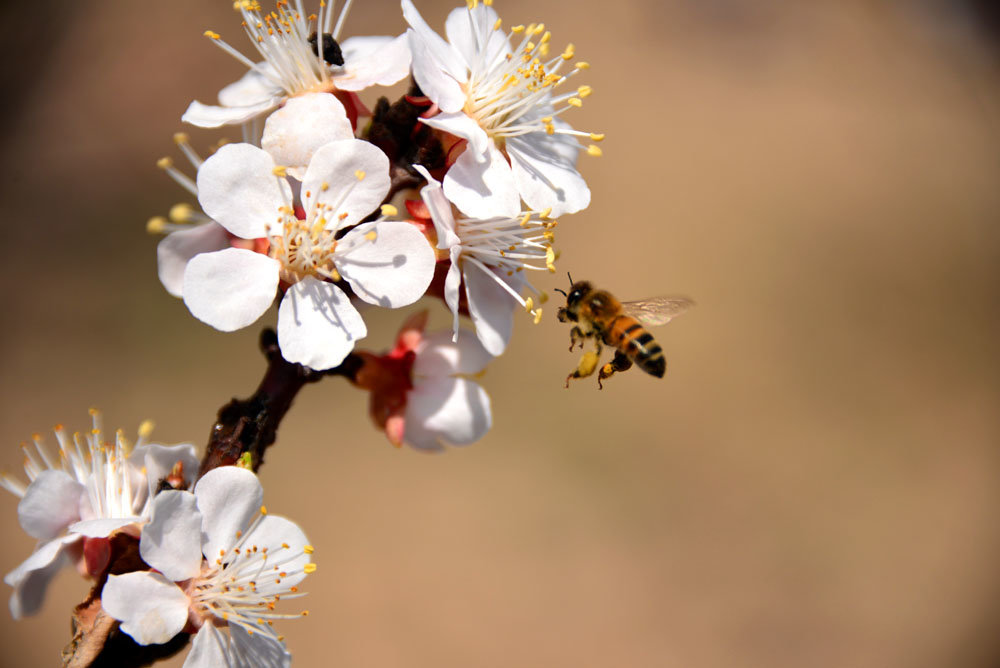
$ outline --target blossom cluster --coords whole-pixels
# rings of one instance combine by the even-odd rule
[[[310,14],[299,0],[278,0],[272,10],[255,0],[235,0],[252,56],[210,30],[204,35],[248,69],[242,77],[219,90],[217,105],[192,100],[180,120],[193,127],[238,130],[241,142],[221,141],[204,159],[184,132],[173,137],[190,170],[165,157],[157,164],[194,198],[149,221],[148,230],[164,235],[157,248],[159,279],[195,318],[225,333],[258,323],[277,304],[275,333],[282,358],[305,374],[339,374],[370,394],[370,417],[391,443],[430,452],[473,443],[484,436],[493,423],[490,399],[478,380],[488,363],[508,348],[518,310],[539,322],[546,296],[529,278],[532,272],[554,273],[556,219],[588,207],[591,193],[576,166],[580,152],[599,157],[602,135],[573,129],[565,117],[591,94],[590,86],[570,84],[589,67],[570,45],[557,51],[543,23],[506,27],[489,1],[472,0],[448,14],[443,36],[428,25],[410,0],[400,2],[408,30],[399,36],[344,36],[350,0],[339,13],[325,0]],[[85,434],[54,428],[60,451],[51,456],[40,435],[24,446],[27,481],[0,475],[0,485],[20,498],[17,514],[24,530],[39,542],[35,551],[4,579],[13,589],[9,607],[14,618],[37,613],[52,576],[68,563],[96,584],[92,599],[140,646],[165,644],[182,634],[194,635],[185,666],[287,665],[291,658],[273,622],[307,613],[278,611],[278,604],[302,596],[297,586],[315,569],[306,535],[294,522],[267,513],[252,457],[222,465],[197,458],[194,446],[151,444],[148,422],[133,443],[120,431],[106,441],[99,414],[93,411],[93,427]],[[392,349],[374,353],[357,345],[367,336],[366,310],[405,308],[426,297],[441,300],[452,326],[428,333],[428,308],[406,315]],[[362,93],[398,84],[407,90],[395,103],[382,96],[366,107]]]

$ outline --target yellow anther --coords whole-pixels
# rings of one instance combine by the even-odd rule
[[[315,550],[313,546],[311,545],[305,545],[303,548],[304,553],[307,554],[313,554]]]
[[[599,142],[604,140],[605,138],[605,134],[601,133],[591,133],[589,136],[592,141]]]
[[[161,169],[165,170],[170,168],[173,166],[173,162],[171,158],[167,157],[163,157],[156,162],[156,166]]]
[[[372,231],[367,232],[364,236],[368,241],[373,242],[377,239],[377,234],[375,230],[370,230]]]
[[[502,19],[498,18],[493,27],[493,30],[499,30],[502,24]]]
[[[534,306],[534,302],[532,297],[528,297],[525,301],[524,307],[526,312],[532,312]]]
[[[534,324],[536,325],[540,323],[542,318],[543,313],[543,309],[540,308],[535,311],[533,323]]]
[[[173,141],[179,145],[188,143],[189,138],[187,134],[182,132],[178,132],[173,135]]]
[[[492,6],[493,2],[493,0],[483,0],[483,4],[486,6]]]
[[[546,134],[551,136],[555,134],[555,128],[554,124],[550,123],[546,123],[544,127]]]
[[[366,172],[362,170],[358,170],[355,172],[355,176],[358,181],[362,181],[364,180],[366,176]]]
[[[590,64],[589,63],[584,61],[580,61],[575,64],[575,68],[581,70],[586,70],[590,68]]]
[[[587,85],[581,85],[578,89],[578,94],[581,98],[585,98],[592,94],[593,90],[591,86]]]
[[[140,438],[148,438],[151,434],[155,426],[154,422],[150,420],[144,420],[140,425],[138,431]]]
[[[535,30],[537,24],[533,23],[531,23],[527,26],[526,31],[526,35],[530,35],[534,34]]]
[[[522,227],[527,227],[529,222],[531,219],[531,214],[529,213],[525,213],[522,218],[519,224],[521,228]]]
[[[273,168],[272,171],[273,175],[283,178],[287,176],[287,167],[279,165]]]
[[[596,145],[592,144],[587,147],[587,151],[588,155],[595,157],[600,157],[603,155],[603,151]]]
[[[262,505],[260,508],[260,514],[263,515],[267,515],[267,510],[266,506]]]
[[[567,104],[574,107],[578,108],[582,107],[583,103],[581,99],[576,97],[572,97],[567,100]]]
[[[546,267],[550,273],[555,273],[555,268],[554,263],[557,258],[557,256],[552,246],[551,245],[546,247]]]
[[[186,203],[179,203],[171,207],[168,216],[171,221],[177,223],[187,223],[191,221],[194,214],[194,210],[192,206]]]
[[[471,10],[471,9],[475,9],[478,5],[478,0],[467,0],[467,8]]]
[[[547,57],[550,52],[550,45],[547,43],[541,43],[539,46],[539,53],[543,56]]]
[[[320,187],[321,191],[326,192],[330,187],[329,183],[325,182],[323,182]]]
[[[308,610],[303,610],[301,614],[303,616],[307,616],[310,614]]]
[[[515,34],[519,34],[525,30],[525,26],[523,25],[516,25],[511,28],[511,32]]]
[[[151,218],[147,221],[146,228],[147,233],[152,234],[161,234],[165,232],[165,228],[168,223],[167,219],[161,216],[156,216]]]
[[[553,117],[551,116],[545,116],[540,119],[542,123],[549,124],[553,123]]]
[[[310,574],[314,573],[317,569],[317,565],[314,563],[309,563],[304,566],[303,570],[306,574]]]
[[[541,23],[534,27],[534,29],[533,33],[535,34],[539,34],[545,31],[545,24]]]
[[[397,215],[398,211],[396,207],[390,204],[385,204],[381,206],[381,215],[388,217]]]
[[[569,60],[573,58],[575,54],[575,46],[571,43],[567,45],[567,46],[561,56],[565,60]]]
[[[213,31],[209,30],[206,30],[203,34],[207,37],[212,38],[210,39],[216,40],[220,39],[221,36],[217,33]]]
[[[542,292],[539,296],[539,304],[543,304],[547,302],[549,298],[549,296],[547,292]]]
[[[552,211],[552,207],[548,207],[542,211],[539,215],[540,218],[544,219],[548,219],[550,216]]]
[[[523,50],[527,53],[531,52],[535,47],[535,45],[532,41],[528,41]]]
[[[546,31],[542,36],[540,40],[539,41],[540,44],[544,44],[550,41],[551,37],[551,33],[550,31]]]

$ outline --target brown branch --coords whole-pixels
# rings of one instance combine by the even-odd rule
[[[361,364],[361,358],[351,353],[339,367],[323,371],[316,371],[302,365],[288,362],[282,357],[275,332],[266,328],[261,334],[260,345],[268,363],[264,376],[254,394],[246,399],[234,399],[219,410],[200,469],[199,477],[215,467],[235,464],[245,453],[249,453],[253,470],[257,471],[262,463],[265,449],[275,442],[277,428],[301,388],[326,376],[337,375],[353,378]]]

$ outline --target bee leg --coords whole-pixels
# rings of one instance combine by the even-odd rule
[[[570,380],[574,379],[583,378],[593,374],[599,362],[599,357],[597,353],[591,352],[587,352],[582,357],[577,367],[572,373],[567,376],[565,387],[569,387]]]
[[[620,372],[627,371],[634,363],[624,354],[620,351],[616,351],[615,355],[612,361],[603,365],[598,376],[598,381],[599,389],[603,389],[602,381],[610,377],[616,372]]]
[[[585,336],[578,326],[575,326],[570,330],[571,342],[569,349],[571,353],[578,342],[581,348],[583,347],[583,344],[586,337]]]

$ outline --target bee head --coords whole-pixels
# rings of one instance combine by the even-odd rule
[[[572,284],[569,294],[567,296],[567,307],[571,308],[575,306],[589,293],[594,289],[588,281],[581,281]]]

